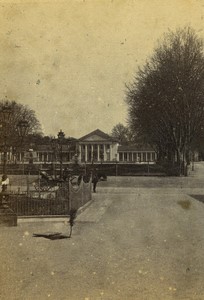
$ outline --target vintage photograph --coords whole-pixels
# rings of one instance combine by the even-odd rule
[[[0,7],[0,300],[204,300],[204,81],[204,0],[48,0],[0,0]]]

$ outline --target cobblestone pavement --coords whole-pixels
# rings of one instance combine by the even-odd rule
[[[204,163],[198,163],[195,171],[187,178],[154,178],[142,177],[108,178],[108,182],[100,182],[92,204],[78,216],[71,239],[56,240],[52,241],[42,238],[33,238],[32,233],[57,232],[68,234],[69,228],[67,221],[31,222],[19,222],[18,226],[10,228],[1,227],[0,242],[1,269],[0,276],[0,299],[27,300],[39,299],[80,300],[130,300],[204,300],[203,280],[204,276],[204,257],[203,253],[204,245],[204,205],[200,200],[204,194],[203,186],[204,174]]]

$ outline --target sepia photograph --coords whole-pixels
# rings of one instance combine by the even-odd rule
[[[204,0],[31,0],[0,0],[0,300],[204,300],[204,87]]]

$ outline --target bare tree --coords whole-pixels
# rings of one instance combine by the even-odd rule
[[[203,42],[197,35],[193,29],[186,27],[183,29],[179,29],[175,32],[168,32],[164,37],[145,66],[139,70],[134,79],[133,83],[127,86],[127,101],[129,109],[129,121],[131,128],[141,136],[157,150],[160,157],[167,156],[172,163],[175,159],[179,167],[183,161],[189,163],[190,159],[189,155],[203,125],[204,109],[204,65]]]

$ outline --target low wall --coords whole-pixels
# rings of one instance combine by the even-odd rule
[[[130,163],[117,163],[119,162],[115,163],[107,164],[109,163],[98,164],[94,164],[94,166],[97,170],[98,173],[103,175],[104,174],[107,176],[138,176],[159,175],[165,175],[164,169],[160,166],[156,164],[146,163],[136,163],[138,164]],[[93,168],[93,165],[87,165],[87,170]]]

